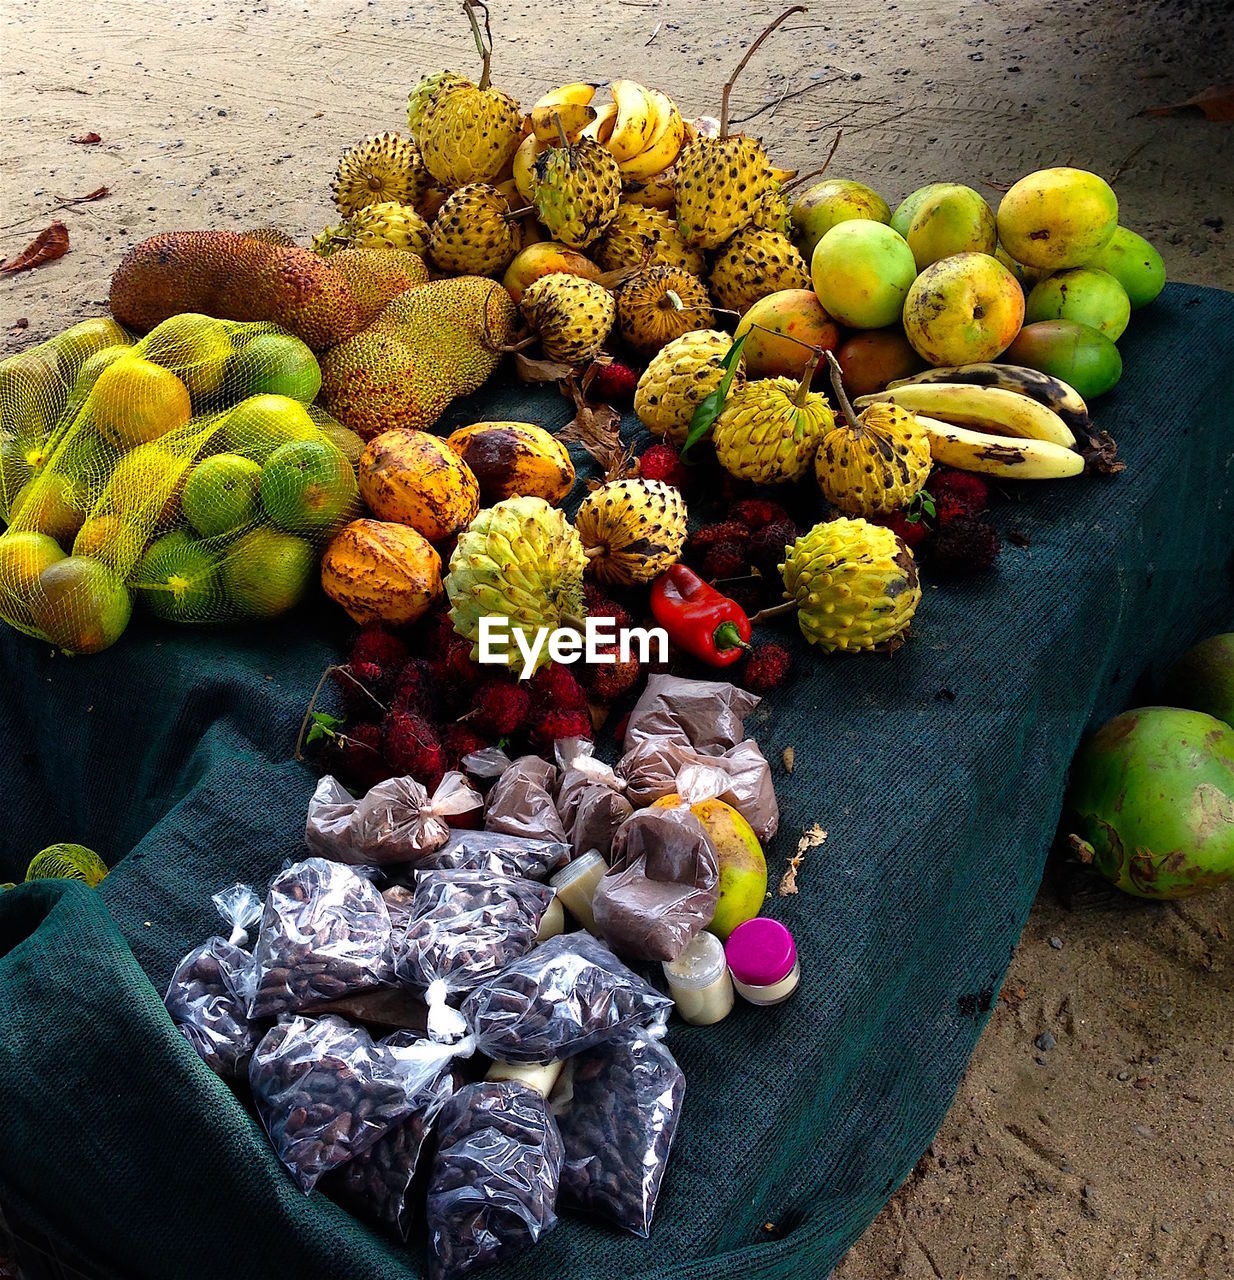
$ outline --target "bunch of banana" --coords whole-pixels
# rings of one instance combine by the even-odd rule
[[[857,407],[878,403],[894,403],[914,413],[928,433],[934,461],[960,469],[1009,479],[1057,479],[1078,475],[1085,469],[1084,457],[1076,450],[1076,437],[1058,409],[1087,422],[1087,409],[1078,393],[1061,381],[1033,373],[1032,379],[1016,379],[1004,366],[990,365],[931,371],[917,378],[898,381],[882,393],[858,398]],[[935,375],[949,371],[954,378],[942,382]]]
[[[580,82],[564,85],[543,96],[533,107],[530,114],[532,132],[522,145],[526,150],[523,167],[529,167],[539,149],[559,143],[558,119],[568,142],[586,136],[604,146],[618,162],[624,179],[633,182],[644,182],[671,167],[686,140],[686,125],[676,105],[663,93],[628,80],[615,80],[609,85],[613,101],[596,106],[597,85]]]

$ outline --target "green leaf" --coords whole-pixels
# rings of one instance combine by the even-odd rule
[[[721,412],[735,376],[742,350],[749,335],[749,331],[734,342],[721,362],[724,375],[718,387],[698,404],[692,416],[687,438],[680,452],[683,459],[693,444],[706,435]]]
[[[908,508],[907,519],[908,523],[919,523],[924,516],[933,519],[936,513],[936,507],[932,495],[926,490],[921,490],[911,501]]]
[[[345,722],[341,719],[324,712],[314,712],[306,739],[308,745],[326,738],[332,739],[337,736],[335,731]]]

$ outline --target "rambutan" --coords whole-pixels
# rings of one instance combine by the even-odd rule
[[[745,688],[760,695],[769,693],[783,685],[791,670],[792,656],[785,647],[777,643],[770,642],[757,645],[740,666],[739,679]]]
[[[639,458],[639,477],[648,480],[658,480],[684,490],[688,482],[688,473],[676,449],[670,444],[662,442],[651,445]]]
[[[324,764],[356,790],[366,791],[395,773],[386,762],[382,750],[382,730],[379,724],[371,722],[349,726],[334,736],[325,754]]]
[[[442,609],[428,616],[420,625],[421,642],[418,647],[423,654],[432,659],[444,654],[450,645],[457,637],[448,610]]]
[[[438,685],[433,664],[425,658],[411,658],[403,666],[396,678],[392,710],[415,711],[430,719],[436,714],[438,701]]]
[[[702,566],[702,575],[713,582],[719,580],[744,576],[749,573],[749,561],[745,548],[737,541],[722,541],[709,547],[703,557]]]
[[[731,506],[731,518],[744,526],[753,533],[773,524],[791,521],[789,514],[781,504],[767,499],[754,497],[739,500]]]
[[[580,677],[592,699],[597,702],[606,704],[614,702],[632,689],[640,677],[640,661],[633,653],[623,660],[617,645],[600,647],[601,656],[613,656],[614,662],[587,663],[580,665]]]
[[[397,669],[385,668],[375,663],[364,662],[343,664],[332,669],[332,679],[339,691],[349,719],[363,721],[379,719],[392,692]]]
[[[530,734],[533,744],[541,751],[549,752],[555,742],[568,738],[593,738],[594,732],[589,712],[584,709],[556,709],[545,712],[533,721]]]
[[[605,595],[603,589],[593,582],[587,581],[584,585],[584,605],[586,614],[591,617],[612,619],[616,630],[627,629],[633,625],[632,617],[626,608]]]
[[[626,404],[632,402],[640,372],[620,361],[612,360],[594,365],[587,386],[587,396],[593,402],[605,402],[613,404]]]
[[[442,741],[447,764],[450,769],[460,769],[462,757],[485,748],[494,744],[467,722],[454,722],[446,726]]]
[[[380,626],[374,625],[361,630],[352,647],[349,659],[351,666],[374,664],[384,669],[393,669],[396,673],[409,656],[406,642]]]
[[[701,562],[709,548],[719,543],[732,542],[744,546],[749,538],[749,531],[746,526],[734,520],[729,520],[701,525],[690,533],[685,544],[685,556],[694,563]]]
[[[381,728],[381,747],[386,760],[396,774],[412,776],[431,792],[435,789],[445,772],[447,763],[442,742],[433,724],[417,712],[407,711],[393,711],[383,720]]]
[[[941,526],[962,515],[976,516],[988,508],[989,492],[987,483],[981,476],[950,468],[939,468],[934,471],[927,486],[936,506],[937,520]]]
[[[531,694],[525,684],[499,679],[489,679],[478,685],[473,695],[468,720],[482,732],[494,738],[508,737],[518,732],[523,726],[531,711]]]
[[[532,718],[537,721],[553,711],[565,711],[586,710],[588,703],[586,692],[569,667],[558,663],[551,663],[537,670],[528,683],[532,701]]]
[[[932,530],[923,518],[911,519],[906,511],[896,511],[887,516],[878,518],[875,522],[889,528],[913,550],[919,548],[930,538]]]
[[[786,548],[794,543],[800,534],[797,527],[790,519],[784,518],[760,527],[750,538],[747,551],[748,563],[758,570],[764,578],[779,584],[779,565],[785,562]]]
[[[964,515],[937,529],[933,539],[929,563],[937,571],[950,576],[960,576],[990,568],[999,556],[1001,539],[996,528],[990,522]]]

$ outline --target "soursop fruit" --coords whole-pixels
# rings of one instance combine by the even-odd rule
[[[717,330],[701,329],[686,333],[668,343],[651,360],[639,380],[635,391],[634,408],[641,422],[654,434],[665,438],[678,447],[685,443],[694,412],[700,402],[717,389],[724,376],[722,362],[733,344],[730,336]],[[736,393],[745,382],[744,364],[740,362],[731,385],[730,396]]]
[[[548,147],[537,156],[534,167],[534,202],[538,218],[553,238],[573,248],[582,249],[601,237],[616,217],[622,195],[622,175],[617,161],[603,146],[587,137],[577,142],[559,147]]]
[[[687,535],[686,507],[677,487],[655,480],[627,479],[607,483],[586,496],[576,515],[576,526],[589,560],[589,569],[601,582],[626,586],[649,582],[678,560]]]
[[[809,468],[821,439],[834,425],[834,415],[824,395],[810,390],[811,364],[801,384],[789,377],[754,380],[730,397],[714,425],[712,436],[718,461],[733,476],[760,484],[787,484],[800,478]]]

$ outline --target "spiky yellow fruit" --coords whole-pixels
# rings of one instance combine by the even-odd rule
[[[843,517],[814,526],[789,548],[781,570],[788,598],[796,602],[799,628],[807,641],[825,650],[865,650],[901,644],[922,596],[913,552],[889,529],[863,520]]]
[[[606,271],[618,271],[647,264],[675,266],[701,278],[705,270],[705,262],[702,251],[685,243],[672,216],[663,210],[631,203],[623,198],[612,222],[596,250],[597,260]]]
[[[595,356],[612,330],[616,317],[616,304],[612,293],[601,285],[581,277],[563,273],[555,273],[538,278],[523,293],[520,306],[525,319],[538,336],[544,353],[548,358],[571,364],[582,364]]]
[[[518,104],[512,97],[482,83],[482,87],[467,83],[440,91],[430,100],[421,118],[418,138],[425,167],[436,181],[451,189],[473,182],[494,182],[512,159],[521,139],[522,117]]]
[[[319,233],[312,238],[310,249],[319,257],[326,258],[349,245],[350,241],[348,236],[346,222],[335,225],[328,225]]]
[[[675,169],[669,168],[663,172],[645,180],[637,181],[626,181],[623,194],[623,201],[630,205],[657,209],[667,212],[672,212],[676,196],[676,186]]]
[[[332,188],[334,199],[345,218],[367,206],[383,203],[414,205],[428,185],[429,179],[416,144],[395,134],[387,133],[370,137],[346,151],[339,162]]]
[[[790,210],[789,203],[778,181],[770,181],[760,192],[754,203],[751,226],[788,235],[791,228]]]
[[[371,249],[393,249],[413,252],[422,257],[427,253],[430,236],[430,226],[411,206],[386,202],[362,207],[344,224],[347,238],[352,247]]]
[[[419,133],[424,114],[433,99],[443,92],[456,88],[471,86],[471,82],[461,74],[448,70],[442,70],[423,77],[409,92],[407,112],[408,127],[412,137],[418,141]]]
[[[679,559],[687,534],[686,509],[678,488],[656,480],[628,479],[607,483],[589,494],[580,506],[574,521],[589,561],[590,571],[603,583],[629,586],[649,582]]]
[[[622,190],[621,172],[616,159],[602,146],[588,137],[566,146],[550,147],[537,156],[534,163],[534,202],[539,219],[555,239],[573,248],[584,248],[603,235],[617,214]]]
[[[694,412],[700,402],[717,389],[724,376],[722,362],[732,346],[732,339],[725,333],[713,330],[691,331],[670,342],[649,362],[636,387],[634,406],[639,419],[653,434],[664,437],[679,448],[685,442]],[[744,364],[739,364],[732,385],[731,395],[745,383]]]
[[[685,145],[675,162],[677,223],[686,242],[707,249],[716,249],[738,231],[751,224],[766,199],[766,191],[774,182],[766,154],[758,139],[742,135],[732,135],[724,138],[699,137]]]
[[[641,352],[655,352],[680,335],[695,329],[708,329],[713,322],[710,298],[701,280],[680,268],[664,265],[658,265],[635,271],[621,281],[615,291],[619,327],[624,341]]]
[[[761,298],[783,290],[811,288],[811,276],[802,255],[787,237],[779,232],[749,227],[734,235],[723,247],[715,259],[709,281],[711,292],[721,306],[742,314]]]
[[[454,274],[493,275],[503,272],[518,251],[518,243],[511,220],[508,202],[496,188],[486,183],[472,183],[460,188],[447,197],[432,225],[429,243],[429,256],[440,270]]]
[[[712,429],[718,462],[732,475],[759,484],[778,484],[796,481],[809,469],[822,436],[834,426],[834,415],[824,396],[809,389],[814,366],[812,361],[800,383],[787,377],[752,381],[730,397]]]
[[[587,559],[578,533],[562,512],[538,497],[519,496],[505,500],[481,511],[460,538],[452,555],[445,586],[450,602],[450,617],[457,633],[473,642],[472,658],[479,658],[480,623],[482,618],[508,618],[510,631],[521,628],[529,645],[541,627],[555,631],[582,612],[582,581]],[[518,646],[511,635],[508,647],[510,666],[521,666],[522,659]],[[539,663],[549,661],[548,645],[542,646]]]

